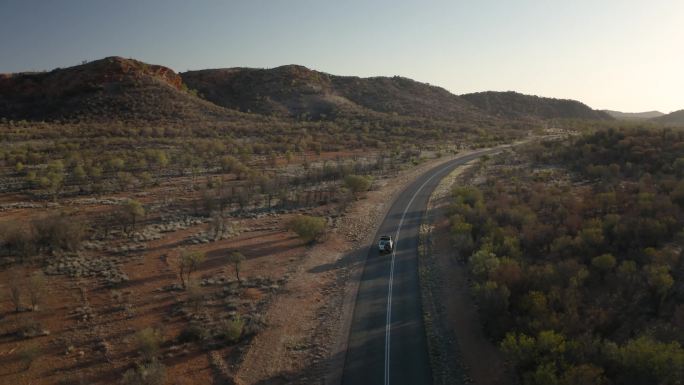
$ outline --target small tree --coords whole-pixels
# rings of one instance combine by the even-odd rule
[[[87,182],[88,177],[87,173],[85,169],[82,165],[78,164],[79,165],[76,165],[72,171],[72,177],[75,183],[82,189],[84,184]]]
[[[240,282],[241,282],[240,275],[241,264],[245,259],[244,255],[239,252],[235,251],[229,255],[229,261],[232,265],[233,264],[236,276],[236,279]]]
[[[646,276],[648,283],[651,287],[658,301],[656,305],[658,310],[665,300],[670,290],[674,284],[674,280],[670,273],[669,268],[664,265],[649,265],[645,267]]]
[[[62,213],[54,215],[48,216],[34,220],[31,224],[36,244],[39,248],[53,252],[57,250],[77,251],[86,233],[86,226],[82,221],[75,217]]]
[[[473,226],[467,222],[463,216],[456,213],[451,219],[451,230],[452,240],[459,257],[464,260],[471,255],[475,246],[475,242],[473,238]]]
[[[222,213],[220,212],[214,212],[211,217],[210,223],[209,224],[210,230],[213,235],[214,240],[220,239],[227,230],[226,221]]]
[[[36,311],[45,291],[46,282],[44,274],[40,271],[36,271],[36,272],[32,274],[28,281],[28,292],[31,303],[31,307],[32,311]]]
[[[614,256],[610,254],[602,254],[602,255],[595,257],[591,260],[592,266],[596,268],[600,274],[603,279],[607,273],[614,268],[616,264],[616,260]]]
[[[205,254],[198,251],[190,252],[186,250],[182,250],[180,254],[179,267],[179,272],[183,288],[186,288],[188,283],[190,279],[191,274],[198,269],[199,264],[205,259]]]
[[[138,222],[143,218],[145,214],[145,210],[141,202],[136,200],[128,199],[120,208],[117,213],[116,218],[122,227],[122,231],[129,236],[135,229]]]
[[[313,242],[321,236],[325,232],[326,222],[325,218],[301,215],[291,220],[288,224],[288,228],[295,233],[306,242],[309,243]]]
[[[65,177],[64,168],[64,163],[60,160],[56,160],[49,163],[44,176],[39,179],[39,182],[42,188],[44,188],[47,192],[51,194],[53,201],[56,201],[58,195],[62,188],[64,184]]]
[[[199,284],[196,280],[192,280],[187,282],[186,293],[187,291],[187,303],[191,306],[194,313],[197,314],[201,310],[204,303],[204,295]]]

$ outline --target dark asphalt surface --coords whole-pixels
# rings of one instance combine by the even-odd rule
[[[481,156],[499,150],[487,150],[461,157],[440,165],[426,172],[409,185],[396,199],[378,230],[375,243],[381,234],[395,237],[394,269],[392,273],[392,254],[379,255],[376,244],[371,245],[359,286],[350,332],[342,381],[346,385],[410,385],[433,384],[422,315],[417,256],[419,239],[419,229],[430,195],[442,179],[456,167]],[[391,312],[387,310],[390,299],[391,297]],[[393,277],[390,295],[390,276]]]

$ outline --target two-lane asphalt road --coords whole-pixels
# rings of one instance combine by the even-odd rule
[[[449,174],[453,169],[483,155],[499,151],[492,149],[469,154],[440,165],[421,175],[402,192],[393,204],[376,234],[375,241],[383,234],[394,236],[395,242],[394,253],[380,255],[375,244],[370,248],[359,287],[350,331],[342,382],[346,385],[410,385],[433,384],[427,349],[426,337],[423,323],[417,259],[419,230],[430,195],[442,178]]]

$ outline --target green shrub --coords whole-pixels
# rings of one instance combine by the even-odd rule
[[[149,327],[137,332],[135,336],[136,345],[141,355],[144,360],[150,362],[156,358],[159,354],[160,346],[163,341],[162,333],[159,330]]]
[[[288,228],[295,233],[306,242],[312,242],[316,240],[324,233],[326,226],[326,218],[301,215],[291,220],[288,224]]]
[[[206,259],[206,255],[202,252],[196,251],[181,250],[178,265],[179,269],[179,273],[183,287],[186,289],[190,282],[191,274],[196,271],[201,263]]]
[[[234,343],[238,341],[242,335],[244,327],[244,322],[239,316],[235,318],[225,322],[222,327],[221,333],[221,337],[222,337],[229,342]]]
[[[367,176],[353,175],[347,175],[344,179],[344,185],[355,194],[359,194],[366,191],[370,188],[372,182],[372,178]]]
[[[611,342],[607,344],[605,351],[610,360],[619,369],[616,383],[627,384],[679,384],[684,374],[684,350],[678,342],[674,341],[667,343],[658,341],[648,336],[641,336],[627,342],[621,346]]]

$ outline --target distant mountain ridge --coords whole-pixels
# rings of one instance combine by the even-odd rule
[[[443,120],[450,120],[462,118],[472,119],[482,114],[469,103],[443,89],[401,77],[381,77],[365,78],[332,75],[295,65],[287,65],[270,69],[232,68],[224,69],[213,69],[181,73],[184,82],[192,89],[196,90],[209,101],[228,108],[267,114],[296,117],[304,115],[316,119],[354,114],[372,113],[393,114]]]
[[[613,119],[610,115],[604,112],[592,109],[583,103],[573,100],[549,98],[523,94],[512,91],[502,92],[486,91],[461,95],[466,100],[481,109],[494,116],[509,119],[534,118],[542,119],[569,118],[605,120]]]
[[[664,124],[669,124],[684,125],[684,109],[682,110],[674,111],[674,112],[652,119],[653,121]]]
[[[558,118],[591,119],[612,119],[607,113],[594,110],[577,101],[546,98],[510,92],[485,92],[458,96],[438,87],[397,76],[364,78],[332,75],[297,65],[289,65],[268,69],[241,68],[211,69],[178,73],[167,67],[119,57],[106,58],[71,67],[44,72],[0,74],[0,118],[15,120],[116,121],[140,121],[173,123],[239,120],[266,122],[275,122],[282,119],[367,121],[380,120],[400,125],[407,122],[431,125],[443,122],[451,128],[477,125],[490,126],[508,120],[534,120]]]
[[[650,111],[633,113],[623,112],[611,110],[602,110],[613,117],[617,119],[626,120],[645,120],[655,118],[666,115],[659,111]]]

